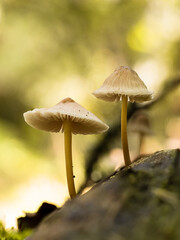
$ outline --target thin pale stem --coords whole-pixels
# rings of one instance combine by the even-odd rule
[[[71,122],[69,120],[65,120],[67,121],[64,121],[64,140],[65,152],[66,170],[67,179],[69,194],[71,198],[74,198],[76,196],[76,192],[74,182],[73,172],[72,159],[72,139],[71,126]]]
[[[140,138],[139,143],[139,156],[142,152],[142,149],[144,137],[144,134],[142,133],[140,133],[140,137],[138,138]]]
[[[127,96],[122,96],[122,102],[121,119],[121,137],[123,152],[125,164],[125,166],[127,166],[131,164],[129,152],[128,142],[127,135]]]

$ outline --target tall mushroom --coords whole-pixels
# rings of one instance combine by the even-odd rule
[[[108,126],[95,116],[95,115],[88,111],[80,105],[70,98],[66,98],[60,102],[53,107],[49,108],[45,108],[35,109],[31,111],[24,113],[24,118],[27,124],[34,128],[47,131],[54,132],[60,132],[58,131],[64,132],[64,140],[65,152],[66,168],[67,180],[70,197],[73,198],[76,196],[76,192],[74,182],[72,164],[72,134],[98,134],[103,132],[107,130]]]
[[[132,133],[137,133],[139,137],[138,136],[139,141],[136,141],[137,149],[137,156],[139,156],[142,151],[142,147],[144,139],[146,135],[152,135],[153,133],[151,124],[150,117],[146,112],[142,111],[136,111],[132,116],[129,121],[128,124],[128,131]]]
[[[94,92],[93,93],[96,97],[106,101],[115,102],[113,101],[117,102],[122,101],[121,120],[121,136],[123,152],[124,157],[125,165],[126,166],[130,165],[131,161],[130,160],[128,143],[127,136],[127,104],[128,100],[132,102],[136,101],[137,102],[142,102],[147,101],[152,99],[152,93],[154,92],[149,91],[144,83],[139,77],[137,73],[129,67],[125,66],[121,66],[117,68],[116,68],[114,72],[106,79],[101,87]]]

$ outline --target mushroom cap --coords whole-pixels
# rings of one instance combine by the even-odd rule
[[[31,111],[25,112],[23,115],[26,122],[28,124],[32,127],[38,129],[47,131],[54,132],[64,131],[63,127],[63,123],[66,119],[71,121],[71,132],[74,134],[98,134],[106,131],[109,127],[93,114],[87,110],[70,98],[66,98],[54,106],[50,108],[45,108],[35,109]]]
[[[148,135],[152,135],[153,133],[150,121],[150,118],[148,114],[142,111],[138,111],[133,114],[133,115],[130,119],[128,123],[128,130],[132,132],[139,132],[141,134]]]
[[[149,91],[144,83],[140,78],[136,72],[129,67],[125,66],[121,66],[117,68],[116,68],[114,72],[107,78],[106,79],[101,87],[94,92],[93,93],[96,97],[106,101],[110,101],[111,102],[116,101],[121,101],[122,96],[128,96],[128,100],[132,102],[136,101],[137,102],[142,102],[147,101],[152,99],[152,96],[153,92]]]

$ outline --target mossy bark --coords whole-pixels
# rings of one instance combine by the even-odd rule
[[[78,197],[72,201],[67,202],[61,210],[57,210],[46,218],[40,225],[30,240],[92,240],[110,240],[124,240],[128,239],[135,240],[150,240],[154,239],[163,240],[169,239],[174,240],[180,239],[180,150],[170,150],[168,151],[162,151],[140,159],[133,163],[127,168],[119,171],[112,177],[90,190],[88,193]]]

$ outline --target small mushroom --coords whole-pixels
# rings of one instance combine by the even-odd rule
[[[147,135],[151,135],[153,134],[150,121],[150,117],[146,112],[142,111],[138,111],[133,114],[133,115],[130,119],[128,123],[128,129],[130,132],[137,133],[139,137],[139,146],[137,151],[138,155],[141,153],[141,150],[144,138]]]
[[[130,160],[128,143],[127,136],[127,104],[128,100],[132,102],[136,101],[137,102],[141,102],[148,101],[152,99],[152,93],[154,92],[149,91],[144,83],[139,77],[137,73],[129,67],[125,66],[121,66],[117,68],[116,68],[114,72],[106,79],[101,87],[94,92],[93,93],[96,97],[106,101],[115,102],[113,101],[117,102],[122,101],[121,120],[121,136],[123,152],[124,157],[125,165],[126,166],[130,165],[131,161]]]
[[[106,131],[109,127],[99,119],[95,115],[88,111],[80,105],[70,98],[66,98],[60,102],[53,107],[49,108],[45,108],[35,109],[31,111],[24,113],[24,118],[27,124],[34,128],[47,131],[54,132],[60,132],[58,131],[64,132],[65,157],[66,163],[66,168],[67,180],[70,197],[73,198],[76,196],[76,192],[74,182],[74,178],[72,164],[72,134],[98,134]]]

